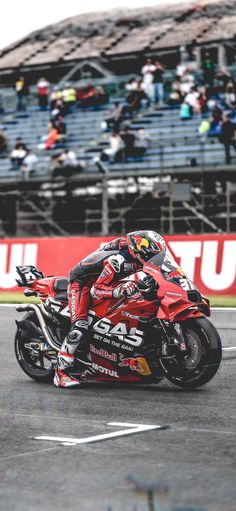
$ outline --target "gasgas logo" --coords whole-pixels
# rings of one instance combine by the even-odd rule
[[[93,323],[93,330],[98,333],[107,336],[105,337],[116,336],[120,340],[125,342],[133,346],[138,347],[142,344],[144,336],[144,332],[140,330],[133,326],[130,330],[127,330],[126,324],[122,322],[117,323],[116,325],[112,325],[111,320],[107,318],[103,318]],[[91,325],[94,319],[95,312],[89,309],[88,320],[89,325]]]

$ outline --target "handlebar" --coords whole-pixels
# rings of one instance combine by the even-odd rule
[[[139,289],[139,291],[143,294],[147,294],[153,291],[153,287],[148,287],[150,288],[143,289]]]

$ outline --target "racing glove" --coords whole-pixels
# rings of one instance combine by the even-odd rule
[[[121,284],[114,289],[113,292],[113,297],[119,299],[125,296],[126,297],[130,297],[134,294],[138,292],[138,290],[137,286],[135,282],[128,282],[124,284]]]

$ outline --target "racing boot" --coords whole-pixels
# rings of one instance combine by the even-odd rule
[[[73,324],[69,333],[62,345],[59,354],[58,353],[57,366],[55,371],[54,382],[55,386],[60,387],[74,387],[80,385],[80,381],[69,374],[73,368],[75,360],[78,361],[86,367],[81,371],[81,375],[82,374],[91,367],[91,363],[88,358],[84,350],[79,352],[79,357],[75,357],[74,354],[78,347],[83,344],[84,340],[85,340],[88,327],[87,321],[80,320]]]

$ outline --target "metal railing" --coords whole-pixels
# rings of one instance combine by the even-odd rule
[[[167,182],[166,177],[154,171],[148,173],[128,171],[128,176],[126,172],[108,173],[104,174],[100,173],[82,174],[76,178],[69,180],[63,179],[43,181],[20,181],[0,183],[0,197],[2,206],[0,212],[0,236],[62,235],[79,234],[85,235],[102,234],[115,234],[140,228],[152,228],[163,233],[176,234],[186,232],[191,234],[207,232],[218,233],[236,231],[236,184],[229,180],[220,182],[212,178],[211,172],[179,174],[178,178],[174,172]],[[211,188],[209,192],[209,179]]]

